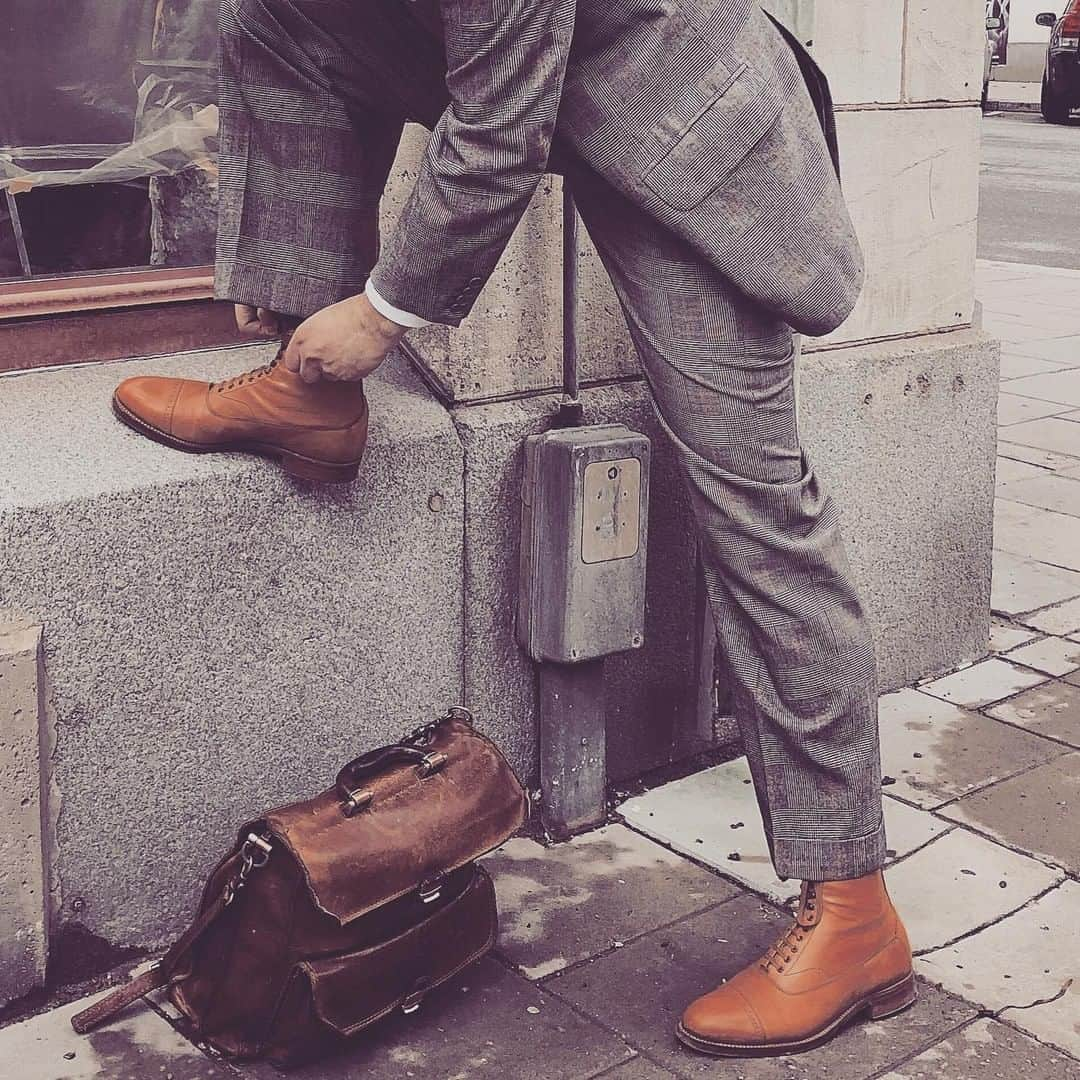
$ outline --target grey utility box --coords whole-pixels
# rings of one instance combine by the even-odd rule
[[[650,440],[617,424],[557,429],[527,438],[525,445],[520,590],[517,630],[519,642],[535,661],[577,663],[640,647],[644,641],[644,616]]]

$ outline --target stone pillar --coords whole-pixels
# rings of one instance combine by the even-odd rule
[[[0,880],[0,1008],[44,983],[48,944],[49,894],[47,849],[49,833],[48,762],[51,752],[43,713],[41,628],[6,622],[0,618],[0,867],[4,868]]]
[[[942,6],[928,1],[774,0],[770,7],[810,46],[831,79],[838,108],[844,184],[867,255],[869,282],[849,322],[825,339],[804,341],[799,393],[802,433],[817,467],[844,508],[849,551],[877,632],[883,688],[893,687],[984,652],[987,638],[997,351],[972,325],[984,0]],[[521,439],[550,422],[561,377],[561,179],[546,178],[476,307],[459,329],[435,325],[409,335],[410,354],[454,415],[466,452],[466,697],[479,714],[520,733],[515,758],[535,762],[535,689],[531,670],[513,640]],[[714,740],[695,678],[708,675],[695,653],[704,637],[694,622],[694,552],[691,523],[672,462],[667,458],[617,300],[585,231],[580,229],[584,308],[580,349],[588,419],[620,419],[653,436],[657,444],[650,525],[649,631],[646,650],[610,665],[609,774],[617,779],[686,755]],[[417,127],[404,138],[383,207],[384,225],[391,228],[411,185],[427,135]]]

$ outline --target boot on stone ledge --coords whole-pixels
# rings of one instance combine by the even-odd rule
[[[367,439],[368,409],[362,383],[324,380],[308,384],[281,364],[281,351],[272,363],[226,380],[211,383],[175,378],[139,376],[127,379],[114,391],[113,408],[118,418],[133,429],[166,445],[189,452],[246,451],[279,459],[288,475],[318,481],[346,483],[356,478]]]
[[[886,890],[881,870],[856,879],[803,884],[796,923],[760,959],[688,1006],[676,1031],[685,1045],[704,1053],[732,1058],[780,1055],[806,1051],[827,1041],[849,1021],[864,1015],[874,1020],[890,1016],[910,1006],[916,997],[911,950],[906,932]]]

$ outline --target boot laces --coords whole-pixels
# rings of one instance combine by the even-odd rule
[[[255,382],[269,374],[277,365],[282,354],[281,350],[268,364],[260,366],[227,379],[210,383],[209,390],[219,392],[228,391]]]
[[[802,943],[808,935],[809,929],[796,920],[777,940],[768,950],[760,962],[761,969],[767,973],[770,967],[780,972],[792,961]],[[814,883],[804,881],[802,888],[800,912],[815,910],[817,896]]]

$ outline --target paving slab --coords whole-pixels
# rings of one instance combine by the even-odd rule
[[[526,838],[513,839],[483,861],[495,879],[500,911],[499,952],[531,979],[537,979],[628,941],[648,931],[738,895],[739,888],[623,825],[609,825],[564,843],[547,846]],[[719,812],[719,808],[702,807],[704,813]]]
[[[1059,740],[1080,749],[1080,689],[1064,681],[1052,681],[1027,691],[1009,700],[990,707],[986,710],[988,715],[1019,726],[1038,734]]]
[[[781,882],[775,875],[746,758],[741,757],[732,761],[668,783],[624,802],[618,811],[632,827],[754,889],[783,903],[799,893],[799,882],[792,880]]]
[[[135,1004],[111,1024],[85,1036],[77,1035],[70,1026],[70,1017],[110,991],[104,991],[0,1030],[0,1075],[7,1080],[160,1080],[223,1080],[236,1077],[231,1069],[213,1061],[180,1035],[165,1020],[145,1004]]]
[[[975,708],[1003,699],[1047,679],[1044,674],[1021,669],[999,658],[990,658],[941,678],[920,685],[920,691],[955,704]]]
[[[1047,475],[1052,475],[1050,471],[1040,466],[999,456],[995,460],[995,484],[998,489],[1015,481],[1028,480]]]
[[[557,976],[545,986],[615,1030],[654,1059],[684,1077],[741,1077],[745,1080],[790,1080],[794,1077],[831,1078],[869,1076],[904,1059],[975,1015],[969,1004],[922,984],[917,1003],[904,1013],[887,1021],[855,1024],[820,1049],[789,1058],[726,1060],[694,1054],[677,1043],[672,1031],[686,1004],[760,956],[790,923],[790,917],[746,896],[644,937],[624,949]]]
[[[1012,650],[1006,654],[1007,659],[1053,676],[1062,676],[1080,668],[1080,644],[1061,637],[1050,636],[1039,641],[1024,645]]]
[[[1009,343],[1007,347],[1008,351],[1003,350],[1001,360],[1000,377],[1003,382],[1008,382],[1022,377],[1060,370],[1064,365],[1027,356],[1015,351],[1018,347],[1017,343]],[[984,327],[990,333],[997,335],[994,331]]]
[[[406,1017],[399,1010],[379,1023],[346,1052],[286,1074],[294,1080],[403,1080],[410,1077],[419,1080],[506,1080],[525,1077],[549,1080],[590,1080],[618,1064],[631,1061],[634,1053],[623,1041],[493,958],[487,958],[455,979],[429,994],[418,1012]],[[253,1080],[282,1080],[282,1074],[267,1062],[237,1067],[240,1074]]]
[[[619,810],[634,827],[753,889],[784,904],[799,893],[799,881],[782,881],[775,875],[746,759],[744,757],[656,788],[623,804]],[[948,824],[928,813],[891,798],[883,801],[889,859],[901,858],[925,844],[948,828]],[[721,808],[713,829],[708,827],[711,821],[701,813],[701,806],[715,805]]]
[[[1069,753],[1055,760],[968,796],[943,809],[942,815],[975,828],[1010,846],[1050,860],[1075,874],[1080,874],[1080,829],[1077,824],[1080,813],[1080,753]]]
[[[1080,546],[1077,542],[1077,517],[1023,505],[998,498],[995,501],[994,545],[997,549],[1069,569],[1080,569]]]
[[[993,551],[993,572],[991,606],[994,611],[1007,615],[1016,616],[1080,596],[1080,573],[1046,565],[1035,560],[997,550]]]
[[[952,1080],[1075,1080],[1080,1080],[1080,1062],[1048,1047],[1005,1024],[988,1018],[983,1018],[965,1026],[918,1056],[882,1076],[878,1080],[939,1080],[942,1076]]]
[[[1080,463],[1080,458],[1073,454],[1060,453],[1025,445],[1011,441],[1011,430],[1009,440],[999,439],[997,445],[997,456],[1033,464],[1056,471],[1074,471]]]
[[[1001,1019],[1070,1054],[1080,1055],[1080,883],[1069,880],[1009,917],[961,941],[917,959],[916,968],[930,980],[984,1008],[1000,1011]]]
[[[1065,752],[1062,746],[911,688],[907,688],[881,697],[879,707],[882,767],[886,793],[927,809],[936,808],[960,796]]]
[[[1054,634],[1072,634],[1080,630],[1080,599],[1073,599],[1024,616],[1022,620],[1024,624],[1044,632]]]
[[[889,892],[905,923],[914,951],[925,951],[939,947],[1012,912],[1064,878],[1063,874],[1032,858],[1017,853],[963,828],[948,832],[889,869],[886,876]]]
[[[1070,368],[1080,366],[1080,336],[1073,334],[1066,336],[1045,338],[1041,340],[1027,341],[1011,347],[1009,352]],[[1075,312],[1066,316],[1071,318],[1074,327],[1076,322]],[[1069,384],[1070,389],[1075,384]],[[1039,393],[1032,396],[1041,396]]]
[[[1039,469],[1041,475],[1018,478],[999,483],[996,488],[998,496],[1029,506],[1050,510],[1073,516],[1080,516],[1080,479],[1065,472],[1051,472]]]
[[[1074,368],[1061,371],[1030,376],[1013,381],[1012,390],[1023,395],[1073,406],[1080,407],[1080,371]],[[1030,344],[1024,347],[1024,351],[1041,359],[1075,358],[1080,350],[1080,337],[1056,338],[1056,344],[1051,348],[1049,340],[1039,344],[1037,351]]]
[[[1038,635],[1033,631],[1026,628],[1003,623],[993,620],[990,629],[990,651],[994,653],[1004,652],[1034,639]]]
[[[1039,419],[1064,413],[1071,409],[1071,406],[1028,397],[1003,391],[999,393],[997,411],[997,421],[999,426],[1009,426],[1030,420]]]

